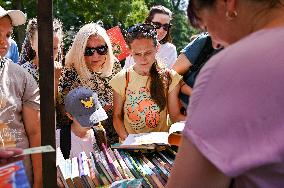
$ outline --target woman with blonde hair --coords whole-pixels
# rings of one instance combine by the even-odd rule
[[[112,123],[112,107],[113,103],[112,94],[112,90],[109,84],[110,79],[121,70],[120,64],[113,53],[111,43],[105,29],[98,24],[94,23],[90,23],[83,26],[78,32],[71,47],[66,56],[65,66],[62,72],[59,82],[57,106],[58,106],[57,126],[61,128],[68,127],[70,123],[62,107],[64,106],[64,98],[69,91],[79,86],[83,86],[92,90],[98,94],[99,100],[106,112],[109,118],[102,123],[107,133],[107,137],[110,144],[118,142],[118,137],[114,130]]]

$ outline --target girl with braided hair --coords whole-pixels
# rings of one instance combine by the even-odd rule
[[[157,47],[158,43],[156,30],[154,26],[150,24],[137,24],[129,29],[127,35],[127,42],[133,57],[136,63],[128,68],[121,71],[109,82],[113,89],[114,108],[113,123],[116,130],[121,139],[124,140],[128,134],[132,134],[148,132],[153,132],[168,131],[169,127],[167,124],[167,114],[169,113],[170,117],[173,122],[184,120],[185,116],[180,113],[178,106],[179,105],[178,94],[180,87],[181,76],[174,71],[164,67],[156,60],[155,56],[157,52]]]

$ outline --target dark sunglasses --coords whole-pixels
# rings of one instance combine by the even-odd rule
[[[169,31],[169,30],[171,26],[170,22],[169,24],[162,24],[158,22],[152,22],[153,26],[154,24],[155,29],[160,29],[162,27],[165,31]]]
[[[95,52],[95,51],[100,55],[106,55],[108,51],[108,47],[105,43],[105,45],[100,46],[93,48],[95,47],[86,47],[85,49],[84,56],[92,56]]]

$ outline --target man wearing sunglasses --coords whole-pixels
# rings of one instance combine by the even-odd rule
[[[170,32],[171,26],[170,22],[172,18],[172,12],[167,8],[163,6],[159,5],[158,6],[154,6],[151,8],[149,13],[146,19],[145,18],[145,23],[147,23],[153,25],[156,30],[157,34],[157,38],[160,44],[159,47],[158,52],[156,55],[156,59],[160,59],[160,62],[164,63],[167,68],[172,68],[172,67],[175,62],[177,58],[177,54],[175,44],[174,46],[171,42]],[[127,68],[134,64],[134,60],[132,56],[128,56],[126,59],[124,68]]]

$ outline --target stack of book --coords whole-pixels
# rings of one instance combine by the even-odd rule
[[[114,184],[122,180],[130,180],[140,182],[143,187],[164,187],[169,177],[174,160],[176,152],[170,148],[160,151],[153,151],[149,153],[145,153],[141,151],[120,150],[108,148],[103,145],[103,151],[97,151],[93,153],[91,152],[88,157],[85,152],[81,152],[80,156],[65,160],[63,157],[57,160],[59,161],[57,165],[61,179],[65,187],[74,187],[78,188],[85,187],[96,187]]]

